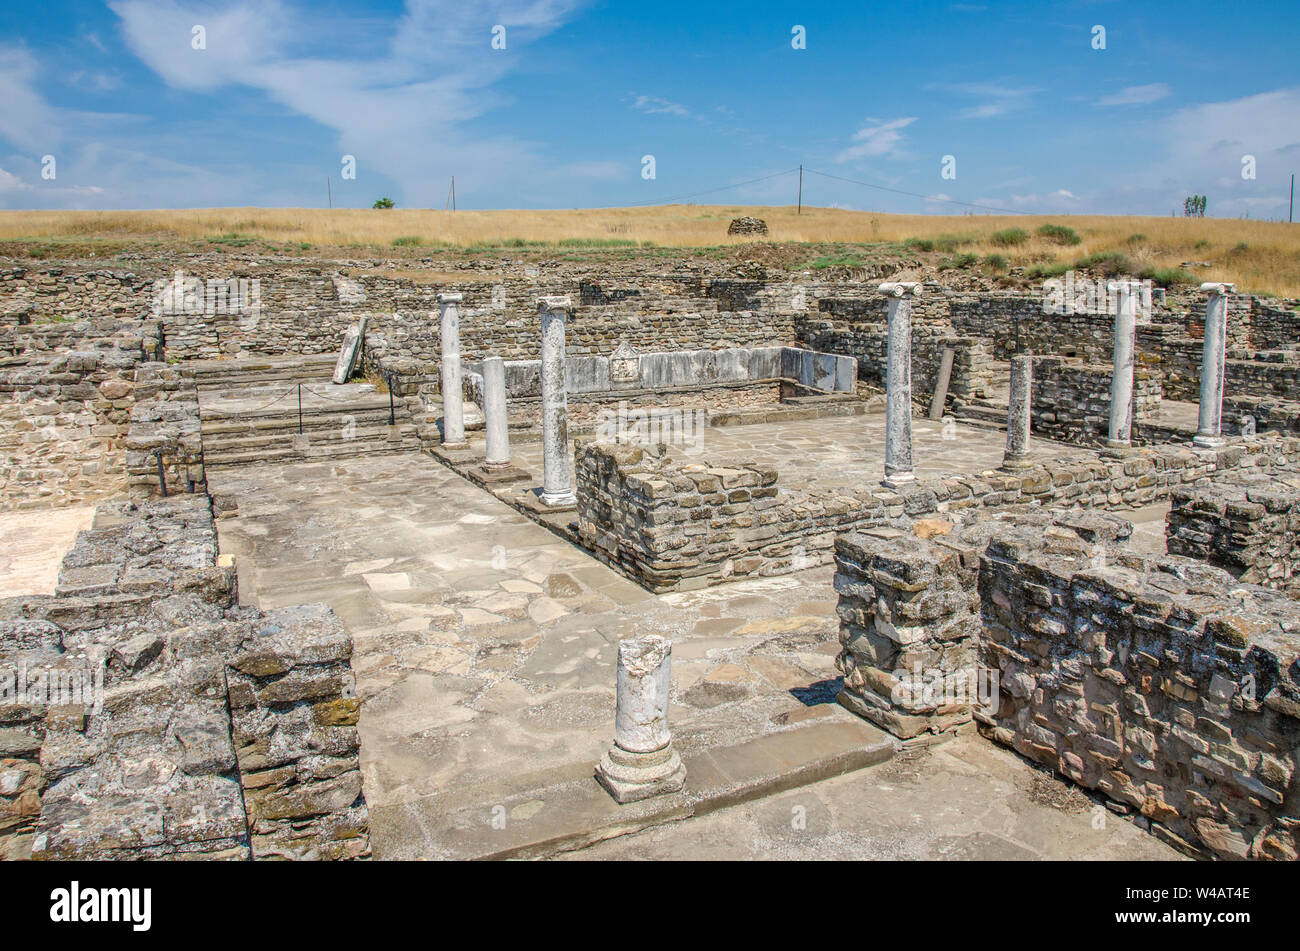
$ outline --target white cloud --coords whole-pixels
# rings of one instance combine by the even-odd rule
[[[560,172],[543,164],[537,146],[508,135],[474,136],[463,125],[502,103],[490,87],[509,72],[523,46],[563,24],[578,0],[504,0],[488,10],[457,0],[410,0],[401,19],[386,31],[372,21],[325,14],[318,8],[299,10],[275,0],[263,3],[241,0],[217,6],[184,5],[173,0],[116,0],[109,5],[119,17],[128,48],[173,88],[209,93],[233,86],[249,87],[338,133],[338,151],[356,156],[359,169],[372,169],[401,184],[405,205],[441,205],[450,174],[468,195],[506,180],[533,186],[542,197]],[[310,53],[324,41],[341,36],[353,39],[354,57],[323,58]],[[492,27],[499,23],[507,27],[507,51],[491,49]],[[191,27],[197,24],[206,28],[206,50],[191,49]]]
[[[906,140],[902,130],[916,121],[917,117],[906,117],[884,122],[877,120],[868,120],[871,124],[853,134],[852,139],[854,143],[837,154],[834,160],[842,163],[866,158],[885,157],[901,157],[904,153],[903,146]]]
[[[1118,93],[1101,98],[1097,104],[1101,106],[1116,106],[1146,104],[1154,103],[1168,97],[1171,93],[1170,87],[1164,83],[1155,83],[1146,85],[1126,87]]]
[[[944,85],[940,84],[929,84],[928,89],[951,93],[970,98],[981,99],[986,101],[959,111],[958,118],[985,119],[1003,116],[1017,111],[1025,106],[1033,95],[1041,91],[1038,87],[1016,86],[998,82],[975,82]]]
[[[648,114],[668,114],[689,118],[692,114],[684,105],[655,96],[639,95],[633,100],[633,107],[639,111]]]

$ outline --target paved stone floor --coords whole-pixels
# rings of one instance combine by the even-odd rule
[[[830,488],[880,482],[884,475],[884,414],[872,414],[864,416],[832,417],[796,423],[761,424],[704,428],[698,442],[673,447],[674,453],[711,462],[742,461],[771,466],[780,473],[782,486]],[[979,473],[1001,465],[1006,434],[976,425],[913,418],[913,454],[918,478],[933,478],[948,474]],[[541,481],[541,444],[537,440],[512,444],[512,459]],[[1030,459],[1058,458],[1063,454],[1096,455],[1078,447],[1064,446],[1035,437],[1030,446]]]
[[[61,561],[71,548],[79,531],[90,528],[96,507],[90,505],[0,514],[0,598],[34,594],[54,594]]]
[[[829,566],[795,575],[655,597],[424,455],[410,453],[332,462],[210,471],[212,491],[237,496],[239,516],[218,521],[222,552],[236,555],[242,599],[264,608],[319,600],[330,604],[355,635],[358,690],[363,699],[361,760],[372,805],[406,803],[462,786],[495,796],[589,772],[612,738],[616,644],[621,637],[654,631],[674,639],[674,703],[670,713],[682,751],[747,739],[829,711],[837,689],[835,600]]]
[[[1082,791],[1026,764],[1015,754],[972,734],[934,747],[902,753],[885,764],[699,817],[660,826],[560,856],[568,860],[941,860],[1180,860],[1184,857],[1127,819],[1112,814]]]
[[[792,575],[655,597],[422,453],[405,453],[332,461],[209,471],[211,490],[236,496],[239,513],[218,521],[222,551],[236,555],[242,600],[264,608],[320,600],[332,606],[353,633],[361,715],[362,759],[377,856],[446,856],[432,803],[449,799],[486,805],[534,789],[590,780],[592,766],[612,738],[616,644],[622,637],[654,631],[674,640],[671,720],[681,753],[731,747],[845,713],[837,705],[835,598],[829,565]],[[819,452],[822,466],[835,451],[878,458],[860,419],[805,422],[784,435],[784,450],[802,461]],[[926,443],[977,466],[991,439],[946,441],[921,421],[917,457]],[[779,470],[788,471],[791,455],[779,456],[755,426],[711,432],[745,452],[765,444]],[[954,786],[952,809],[969,816],[974,836],[982,816]],[[974,838],[967,850],[992,857],[1004,847],[1001,838]],[[837,451],[828,422],[859,441]],[[1028,776],[1034,769],[1012,756],[1006,774]],[[899,836],[916,822],[898,813]],[[993,435],[993,454],[1000,458],[1000,436]]]

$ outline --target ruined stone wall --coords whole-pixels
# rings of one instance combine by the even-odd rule
[[[967,401],[985,396],[992,379],[992,344],[988,339],[955,332],[950,316],[951,296],[938,284],[928,283],[914,302],[912,352],[913,394],[916,402],[927,406],[937,384],[944,350],[950,348],[955,352],[948,393],[948,401]],[[798,339],[811,349],[852,356],[858,360],[859,379],[883,387],[887,361],[887,324],[888,298],[879,294],[876,285],[870,285],[870,294],[856,297],[821,297],[815,312],[797,316],[795,326]]]
[[[1167,549],[1171,554],[1185,555],[1224,569],[1240,581],[1294,593],[1300,593],[1300,490],[1286,481],[1261,476],[1254,479],[1180,488],[1171,494],[1171,508],[1166,521]]]
[[[1132,527],[1096,514],[1041,514],[1036,518],[982,519],[943,535],[918,523],[911,534],[866,532],[838,539],[836,580],[841,628],[842,704],[902,737],[950,730],[974,718],[985,736],[1106,796],[1115,811],[1134,814],[1138,823],[1182,850],[1219,857],[1295,859],[1300,855],[1300,817],[1290,794],[1300,738],[1300,604],[1266,589],[1241,585],[1226,573],[1179,556],[1146,559],[1116,547]]]
[[[982,662],[998,670],[1002,687],[996,711],[976,714],[985,735],[1107,797],[1122,811],[1136,811],[1154,833],[1175,844],[1223,858],[1300,858],[1300,818],[1290,792],[1300,740],[1300,681],[1296,680],[1300,604],[1266,589],[1243,586],[1224,572],[1173,555],[1156,560],[1120,555],[1099,560],[1093,546],[1025,536],[991,543],[981,561],[980,592],[983,615]]]
[[[1300,301],[1293,299],[1272,299],[1252,298],[1250,322],[1249,346],[1257,350],[1296,349],[1300,344]]]
[[[1033,432],[1063,442],[1085,445],[1104,443],[1109,432],[1110,393],[1113,369],[1110,365],[1089,365],[1065,358],[1051,356],[1033,358],[1030,406]],[[1132,441],[1137,446],[1153,441],[1143,430],[1143,421],[1157,413],[1162,394],[1160,377],[1139,365],[1134,371]]]
[[[194,378],[174,366],[161,363],[145,363],[137,367],[133,406],[125,446],[129,490],[133,496],[160,497],[165,493],[174,494],[205,492],[206,487],[198,396]]]
[[[117,270],[70,268],[50,266],[0,268],[0,323],[16,323],[40,325],[113,315],[136,318],[146,317],[149,313],[153,281],[128,272]],[[5,346],[5,334],[0,332],[0,348]]]
[[[1184,446],[1156,446],[1136,451],[1124,458],[1066,457],[1016,473],[999,472],[924,480],[895,493],[876,484],[827,492],[781,485],[778,472],[742,463],[708,467],[650,453],[638,447],[579,441],[577,447],[576,492],[580,539],[592,552],[654,591],[703,587],[736,576],[776,575],[831,561],[835,535],[893,523],[899,518],[954,517],[966,512],[1076,505],[1104,510],[1142,507],[1169,497],[1174,488],[1204,481],[1218,474],[1266,473],[1300,464],[1300,440],[1268,436],[1213,451]],[[729,486],[727,478],[744,480]]]
[[[106,503],[64,560],[54,597],[13,598],[0,605],[0,704],[0,789],[16,788],[17,798],[0,800],[0,852],[15,857],[98,859],[199,857],[212,859],[364,857],[370,851],[357,755],[355,690],[349,660],[351,644],[338,619],[322,604],[265,612],[237,606],[235,568],[218,560],[215,527],[206,495],[153,501]],[[51,667],[91,671],[95,686],[74,697],[49,689]]]
[[[30,327],[8,327],[12,356],[0,359],[0,510],[55,506],[95,500],[119,492],[125,483],[125,443],[134,400],[134,368],[157,349],[157,325],[111,319],[58,326],[57,333],[37,333]]]

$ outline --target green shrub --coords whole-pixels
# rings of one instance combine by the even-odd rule
[[[995,232],[989,236],[989,242],[998,247],[1012,247],[1021,245],[1028,241],[1030,236],[1028,232],[1019,228],[1009,228]]]
[[[395,247],[417,247],[423,244],[422,238],[418,236],[401,236],[394,239],[391,244]]]
[[[1177,284],[1190,284],[1195,283],[1197,279],[1191,274],[1181,268],[1146,268],[1138,275],[1143,278],[1151,280],[1154,284],[1165,287]]]
[[[931,252],[935,250],[935,245],[934,241],[928,239],[914,238],[909,238],[904,243],[904,247],[910,250],[922,252]]]
[[[957,269],[969,267],[979,261],[979,256],[972,253],[963,253],[943,259],[939,265],[939,270],[944,270]]]
[[[1037,235],[1052,243],[1064,246],[1072,246],[1080,244],[1082,239],[1074,229],[1064,226],[1053,224],[1045,224],[1037,229]]]
[[[990,269],[996,271],[1005,271],[1010,266],[1008,261],[1002,254],[991,254],[984,258],[984,265]]]
[[[1131,246],[1141,244],[1147,240],[1147,236],[1142,233],[1135,233],[1128,236],[1127,243]]]
[[[1078,260],[1075,264],[1076,268],[1082,270],[1090,270],[1107,277],[1115,277],[1132,273],[1133,269],[1131,262],[1126,255],[1119,252],[1100,252]]]
[[[1029,266],[1025,272],[1026,277],[1033,279],[1047,279],[1061,276],[1072,268],[1073,264],[1062,262]]]

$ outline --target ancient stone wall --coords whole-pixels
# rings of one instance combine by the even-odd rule
[[[1031,386],[1032,432],[1063,442],[1085,445],[1104,443],[1108,435],[1112,368],[1109,364],[1090,365],[1062,357],[1048,356],[1033,359]],[[1156,414],[1162,397],[1161,383],[1158,375],[1140,366],[1134,371],[1132,441],[1137,446],[1152,441],[1143,431],[1143,421]]]
[[[153,501],[106,503],[64,560],[54,597],[14,598],[0,604],[0,757],[0,789],[8,790],[0,800],[0,853],[41,858],[352,858],[369,854],[366,813],[357,758],[355,691],[349,661],[351,645],[337,618],[322,604],[263,612],[237,606],[234,566],[218,562],[215,527],[206,495]],[[59,688],[52,669],[86,673],[76,693]]]
[[[736,576],[774,575],[829,562],[836,534],[890,524],[903,517],[956,516],[965,511],[1072,505],[1105,509],[1139,508],[1168,497],[1175,488],[1229,473],[1266,473],[1300,463],[1300,440],[1269,436],[1215,450],[1162,445],[1136,451],[1124,459],[1067,456],[1017,473],[992,472],[921,481],[896,493],[874,484],[828,492],[781,485],[778,472],[737,462],[720,467],[689,463],[634,447],[582,441],[577,444],[576,490],[580,539],[592,552],[654,591],[703,587]]]
[[[982,662],[998,670],[1002,687],[996,711],[975,713],[985,735],[1109,798],[1119,810],[1136,812],[1162,839],[1222,858],[1300,858],[1300,817],[1289,795],[1300,737],[1300,686],[1297,663],[1300,604],[1266,589],[1243,586],[1226,573],[1174,555],[1155,560],[1098,553],[1094,545],[1024,535],[991,543],[981,561],[980,592],[983,615]]]
[[[1252,298],[1251,303],[1249,346],[1257,350],[1296,349],[1300,344],[1300,301],[1292,299],[1272,299]]]
[[[55,506],[96,500],[120,491],[125,482],[125,444],[134,398],[134,368],[157,349],[157,327],[153,324],[111,319],[59,326],[59,332],[51,335],[28,333],[29,327],[9,328],[21,331],[10,338],[14,355],[0,359],[0,510]]]
[[[1166,523],[1167,549],[1171,554],[1185,555],[1224,569],[1241,581],[1297,594],[1300,588],[1300,490],[1284,481],[1260,476],[1252,479],[1176,489],[1171,495],[1171,508]]]
[[[1300,737],[1300,604],[1267,589],[1242,585],[1225,572],[1179,556],[1146,559],[1116,547],[1131,528],[1094,514],[1042,515],[1035,521],[985,519],[935,538],[931,527],[905,538],[879,532],[850,535],[836,542],[844,705],[903,737],[950,730],[973,718],[984,735],[1106,796],[1115,812],[1128,813],[1160,837],[1187,851],[1225,858],[1297,858],[1300,853],[1300,816],[1289,796]]]

